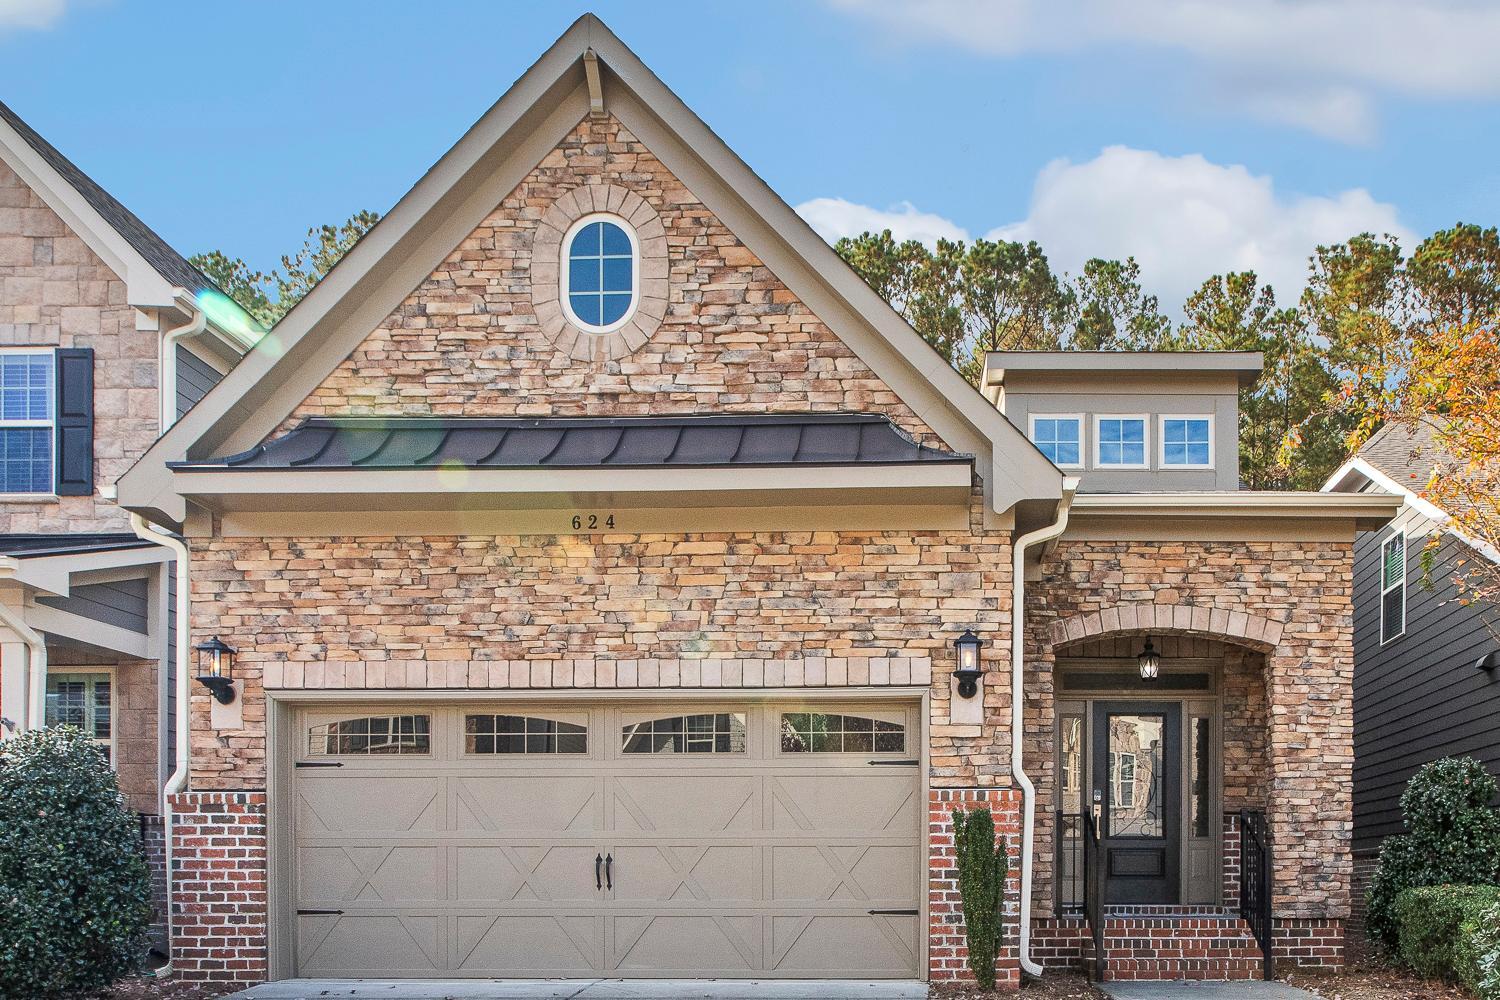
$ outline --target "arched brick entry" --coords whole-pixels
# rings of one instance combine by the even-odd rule
[[[1050,624],[1049,640],[1052,647],[1119,634],[1148,632],[1160,635],[1195,635],[1226,640],[1263,652],[1273,651],[1282,641],[1283,625],[1271,619],[1249,613],[1187,604],[1161,605],[1145,602],[1133,602],[1080,614]]]

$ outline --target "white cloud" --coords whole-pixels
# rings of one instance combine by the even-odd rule
[[[938,239],[961,240],[969,239],[966,230],[947,219],[932,213],[921,212],[909,202],[902,202],[883,210],[837,198],[814,198],[796,206],[796,211],[830,244],[841,237],[890,229],[898,242],[913,238],[931,247]]]
[[[15,29],[42,29],[50,27],[61,17],[65,10],[67,0],[0,0],[0,30]]]
[[[1269,176],[1252,174],[1245,166],[1215,164],[1198,155],[1174,156],[1115,145],[1088,162],[1053,161],[1037,175],[1026,219],[990,230],[988,239],[1036,240],[1047,253],[1054,269],[1076,275],[1089,257],[1137,258],[1147,290],[1159,296],[1164,310],[1175,315],[1186,297],[1211,274],[1250,269],[1275,287],[1280,303],[1293,303],[1305,282],[1308,257],[1317,245],[1338,242],[1363,231],[1395,234],[1407,248],[1414,245],[1415,235],[1400,222],[1395,206],[1377,201],[1364,189],[1351,189],[1329,196],[1282,195]],[[899,216],[836,199],[816,199],[797,208],[827,240],[890,224],[885,218],[922,218],[926,230],[962,235],[961,225],[904,204]],[[839,205],[839,211],[815,222],[807,210],[814,205]]]
[[[1500,38],[1500,4],[1484,0],[1139,0],[995,0],[981,5],[968,0],[830,0],[836,6],[886,25],[896,38],[936,40],[988,55],[1006,57],[1035,52],[1077,52],[1115,47],[1158,52],[1174,60],[1184,56],[1187,67],[1211,83],[1207,89],[1251,114],[1347,140],[1364,141],[1373,132],[1373,95],[1395,93],[1426,98],[1493,98],[1500,95],[1500,62],[1493,55]]]

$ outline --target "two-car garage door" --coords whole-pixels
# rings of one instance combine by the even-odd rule
[[[295,726],[289,870],[295,974],[302,976],[916,977],[921,959],[920,894],[925,883],[919,712],[909,705],[688,704],[448,705],[303,708]]]

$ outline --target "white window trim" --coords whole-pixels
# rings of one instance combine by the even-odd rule
[[[1158,458],[1159,467],[1164,470],[1200,470],[1213,469],[1215,465],[1215,423],[1213,414],[1181,414],[1173,413],[1160,415],[1158,425],[1158,435],[1159,439]],[[1205,464],[1188,463],[1168,463],[1165,452],[1166,443],[1165,424],[1167,420],[1202,420],[1207,422],[1209,457]]]
[[[51,412],[46,420],[27,419],[23,420],[7,420],[0,416],[0,429],[45,428],[51,430],[52,445],[49,449],[49,468],[47,481],[55,485],[57,472],[56,421],[57,394],[59,390],[56,371],[56,347],[46,345],[0,347],[0,355],[46,355],[52,359],[51,378]],[[25,492],[0,490],[0,503],[31,502],[56,500],[55,492]]]
[[[1151,420],[1149,414],[1095,414],[1094,419],[1094,446],[1092,450],[1093,467],[1097,469],[1118,470],[1147,470],[1151,468],[1150,460],[1151,452]],[[1143,433],[1143,462],[1139,464],[1115,464],[1102,462],[1100,458],[1100,449],[1102,442],[1100,427],[1103,420],[1138,420],[1142,423]]]
[[[626,325],[631,320],[640,304],[642,298],[640,273],[641,253],[638,237],[633,227],[624,219],[609,212],[593,212],[576,219],[564,235],[561,245],[559,268],[560,304],[568,322],[583,331],[593,334],[608,334]],[[572,243],[580,230],[589,224],[603,221],[618,226],[626,234],[631,246],[631,264],[632,298],[624,314],[615,322],[602,326],[586,323],[573,312],[570,300],[570,251]]]
[[[108,679],[110,686],[110,738],[106,740],[93,739],[95,743],[108,748],[109,763],[112,768],[116,766],[116,753],[118,725],[119,688],[116,668],[108,665],[69,666],[64,664],[48,664],[47,674],[49,678],[61,675],[97,675]]]
[[[1064,420],[1071,419],[1077,422],[1078,430],[1079,462],[1070,464],[1054,463],[1059,468],[1069,469],[1073,468],[1084,469],[1087,452],[1087,446],[1085,430],[1087,421],[1082,413],[1029,413],[1028,436],[1032,442],[1036,444],[1036,423],[1037,419],[1056,420]]]
[[[1378,610],[1382,645],[1399,638],[1405,634],[1407,622],[1407,549],[1405,531],[1397,527],[1381,541],[1378,567],[1380,586],[1380,598]],[[1386,551],[1388,546],[1399,538],[1402,549],[1402,567],[1399,583],[1386,586],[1385,577]],[[1401,629],[1393,634],[1387,635],[1386,629],[1385,600],[1387,594],[1395,591],[1399,585],[1401,592]]]

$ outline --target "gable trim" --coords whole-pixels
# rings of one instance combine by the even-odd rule
[[[1347,493],[1356,491],[1359,485],[1354,478],[1359,476],[1388,492],[1402,497],[1405,503],[1427,519],[1442,526],[1442,530],[1492,561],[1500,563],[1500,551],[1480,540],[1473,538],[1453,525],[1451,516],[1439,507],[1385,473],[1356,454],[1330,476],[1321,489],[1324,493]]]
[[[119,481],[120,502],[129,509],[179,525],[186,516],[185,500],[174,492],[166,462],[247,450],[264,440],[524,178],[591,111],[584,53],[595,52],[612,110],[842,341],[951,447],[976,454],[991,509],[1002,513],[1024,500],[1054,500],[1061,496],[1062,475],[1029,441],[937,354],[598,20],[585,14],[560,38],[245,359]]]

